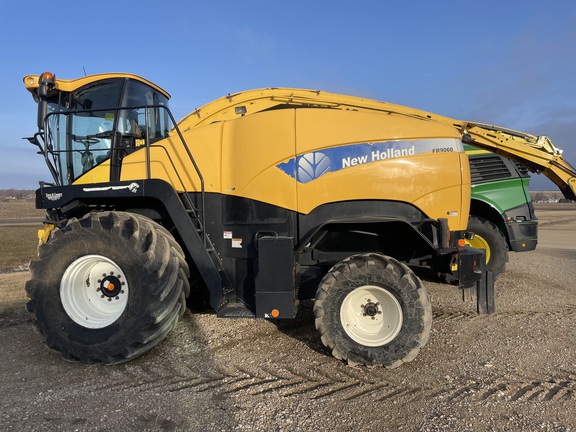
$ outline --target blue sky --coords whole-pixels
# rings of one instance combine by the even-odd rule
[[[571,132],[576,122],[576,1],[556,1],[375,1],[229,1],[207,2],[181,1],[51,2],[0,0],[0,76],[4,83],[5,102],[0,105],[0,188],[36,188],[39,180],[51,180],[42,157],[36,154],[35,148],[20,138],[35,133],[36,105],[22,84],[23,75],[50,71],[63,79],[104,72],[128,72],[138,74],[160,85],[172,95],[171,108],[177,119],[206,103],[228,93],[260,87],[301,87],[355,95],[411,106],[455,118],[481,121],[536,134],[548,134],[571,163],[576,166],[576,143]],[[554,189],[554,185],[542,176],[533,176],[533,189]]]

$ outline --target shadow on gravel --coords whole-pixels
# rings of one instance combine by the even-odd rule
[[[82,364],[63,360],[60,354],[46,348],[43,338],[33,330],[31,315],[25,309],[25,300],[9,301],[0,299],[0,337],[2,341],[0,387],[10,398],[0,398],[0,421],[3,430],[39,431],[44,430],[119,430],[132,431],[153,430],[164,431],[187,430],[193,431],[216,430],[232,430],[238,425],[229,408],[232,404],[226,395],[221,392],[223,381],[210,351],[206,349],[206,336],[190,314],[186,313],[165,341],[145,355],[130,362],[111,366]]]
[[[447,284],[446,280],[440,277],[437,272],[428,267],[414,266],[410,266],[410,268],[414,273],[417,277],[424,281],[436,283]]]
[[[302,343],[312,350],[325,356],[331,357],[329,350],[323,345],[318,332],[315,327],[315,319],[313,311],[313,300],[305,300],[300,303],[298,313],[294,319],[278,320],[270,320],[280,332]]]
[[[16,325],[28,322],[30,323],[32,322],[32,318],[29,313],[25,309],[25,302],[21,301],[0,301],[0,328]]]

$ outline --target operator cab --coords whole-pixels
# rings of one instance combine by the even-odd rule
[[[110,181],[117,181],[120,177],[121,161],[124,156],[142,148],[168,136],[171,124],[168,109],[169,95],[157,86],[135,75],[121,74],[96,75],[75,80],[58,80],[50,73],[44,73],[38,77],[32,76],[25,77],[25,82],[38,104],[38,133],[30,141],[39,146],[44,154],[57,185],[72,184],[84,174],[99,165],[106,163],[110,165]],[[37,139],[43,140],[43,146]]]

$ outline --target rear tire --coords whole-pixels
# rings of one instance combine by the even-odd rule
[[[315,322],[323,343],[329,348],[334,356],[352,365],[361,364],[368,366],[384,366],[388,368],[395,368],[406,362],[413,360],[429,338],[432,316],[430,303],[426,292],[420,281],[408,267],[392,258],[376,254],[353,255],[335,265],[326,275],[320,283],[314,306]]]
[[[47,243],[40,246],[38,258],[30,263],[31,279],[25,284],[28,297],[27,309],[35,315],[34,325],[46,336],[46,343],[49,348],[60,351],[64,358],[85,363],[120,363],[134,358],[146,352],[163,340],[184,312],[186,299],[189,289],[188,281],[189,271],[181,248],[167,230],[146,217],[124,212],[89,213],[80,219],[72,218],[64,228],[54,231]]]
[[[475,235],[472,240],[466,240],[467,244],[476,249],[484,249],[486,252],[486,269],[492,271],[495,277],[504,272],[509,259],[507,242],[504,236],[496,225],[486,219],[476,216],[469,216],[468,231],[472,231]]]

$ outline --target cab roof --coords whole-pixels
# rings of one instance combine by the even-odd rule
[[[137,75],[125,73],[105,73],[99,74],[91,75],[75,79],[65,79],[55,78],[55,89],[64,92],[72,92],[88,84],[112,78],[124,78],[139,81],[151,87],[160,92],[169,99],[170,98],[170,94],[155,84]],[[34,95],[36,95],[39,84],[40,75],[26,75],[23,79],[26,89]]]

